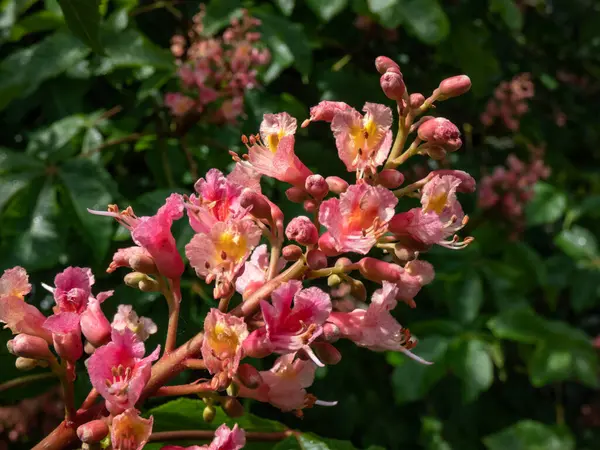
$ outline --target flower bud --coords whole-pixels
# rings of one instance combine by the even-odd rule
[[[231,396],[232,397],[237,397],[237,396],[239,393],[239,385],[235,382],[232,381],[227,387],[226,391],[227,395]]]
[[[336,176],[330,176],[325,179],[330,191],[338,195],[345,192],[348,188],[349,184],[341,178]]]
[[[329,187],[324,177],[318,174],[314,174],[307,177],[305,181],[305,188],[308,193],[318,200],[322,200],[326,196],[329,191]]]
[[[129,259],[130,266],[134,271],[139,272],[146,274],[157,274],[158,270],[156,266],[153,258],[148,255],[142,254],[136,254]]]
[[[404,271],[403,268],[398,265],[389,263],[372,257],[364,257],[358,263],[358,268],[362,276],[372,281],[379,282],[385,281],[396,282],[400,280],[401,276]]]
[[[409,96],[409,104],[412,109],[417,109],[421,107],[425,101],[425,97],[422,94],[418,93],[414,93]]]
[[[245,386],[250,389],[255,389],[259,387],[262,383],[262,378],[258,370],[253,366],[249,364],[241,364],[238,369],[237,374],[239,381]]]
[[[393,169],[384,169],[379,173],[378,178],[379,183],[384,187],[390,189],[394,189],[400,186],[404,181],[404,175],[400,171]]]
[[[95,347],[99,347],[109,342],[111,334],[111,326],[102,310],[101,309],[99,301],[95,299],[91,299],[86,310],[81,314],[80,323],[82,332],[88,341]]]
[[[443,159],[446,157],[447,153],[445,149],[443,147],[435,145],[427,145],[423,147],[423,151],[430,157],[434,160],[438,161]]]
[[[310,199],[308,199],[303,202],[303,206],[304,208],[307,213],[314,213],[317,209],[317,204],[314,200]]]
[[[299,246],[295,245],[287,245],[289,246],[285,246],[282,250],[282,254],[283,258],[287,261],[297,261],[302,256],[303,252],[302,250]]]
[[[156,280],[149,278],[146,279],[139,282],[138,288],[143,292],[160,292],[160,288],[159,284]]]
[[[316,249],[308,251],[306,258],[307,263],[308,267],[312,270],[318,270],[327,267],[327,257],[323,251]]]
[[[439,93],[442,94],[438,98],[440,101],[459,96],[469,91],[471,87],[471,81],[469,77],[465,75],[460,75],[452,77],[446,79],[441,82],[438,88]]]
[[[228,416],[233,418],[240,417],[244,415],[244,408],[242,404],[235,398],[230,397],[222,403],[222,407],[224,411]]]
[[[304,246],[315,245],[318,241],[319,237],[318,230],[309,218],[305,216],[300,216],[292,219],[287,226],[285,232],[286,236],[289,240],[293,240]]]
[[[140,282],[141,281],[146,279],[147,275],[143,273],[139,272],[132,272],[125,275],[124,280],[124,281],[126,285],[137,289]]]
[[[53,357],[48,345],[47,341],[40,337],[23,334],[19,334],[13,339],[8,341],[7,344],[8,351],[12,354],[16,356],[33,359],[52,359]]]
[[[15,366],[18,370],[27,371],[32,370],[38,367],[48,367],[47,361],[41,360],[32,359],[23,357],[18,357],[15,362]]]
[[[311,348],[315,353],[319,360],[328,365],[334,365],[340,362],[342,357],[341,353],[332,345],[328,342],[314,342]]]
[[[418,137],[424,141],[441,146],[448,151],[454,151],[461,147],[462,143],[459,130],[452,122],[444,118],[439,118],[439,117],[427,121],[421,124],[418,129]]]
[[[296,187],[290,187],[292,188],[288,188],[285,192],[286,197],[292,202],[297,203],[301,203],[307,198],[307,194],[303,189]]]
[[[271,221],[271,208],[269,204],[263,195],[259,193],[253,191],[249,189],[245,189],[242,193],[239,198],[240,206],[244,208],[250,208],[250,212],[255,218]]]
[[[323,325],[323,331],[322,336],[325,341],[330,342],[336,342],[341,336],[341,332],[338,326],[332,323],[328,322]]]
[[[389,71],[400,73],[400,68],[398,64],[389,58],[385,56],[378,56],[375,61],[375,65],[377,70],[381,75]]]
[[[208,405],[204,408],[203,413],[203,420],[207,423],[211,423],[214,421],[216,414],[216,410],[213,405]]]
[[[338,258],[335,264],[335,267],[338,268],[345,268],[354,264],[352,262],[349,258],[345,257],[341,257],[339,258]]]
[[[339,275],[335,274],[333,274],[329,276],[327,280],[327,283],[329,287],[334,287],[338,286],[341,282],[342,281]]]
[[[320,236],[318,241],[318,245],[319,249],[323,251],[327,256],[336,256],[340,254],[340,252],[336,250],[336,243],[334,239],[328,231]]]
[[[350,279],[350,294],[358,300],[363,302],[366,301],[367,293],[366,289],[364,285],[361,281],[354,279]]]
[[[406,87],[403,80],[402,75],[392,72],[388,71],[383,74],[380,79],[380,85],[385,95],[391,100],[400,101],[406,91]]]
[[[244,354],[249,357],[256,358],[263,358],[271,354],[273,351],[272,345],[270,341],[267,337],[265,330],[259,329],[252,332],[243,342],[243,346]]]
[[[103,440],[107,436],[109,432],[109,428],[104,420],[93,420],[82,425],[77,428],[77,435],[80,440],[84,443],[89,444],[97,443]]]

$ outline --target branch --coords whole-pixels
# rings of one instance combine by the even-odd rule
[[[167,334],[164,351],[165,355],[172,352],[175,348],[178,328],[178,322],[180,311],[181,296],[180,287],[180,280],[169,280],[168,285],[165,285],[163,281],[161,281],[162,292],[167,300],[169,310],[169,314]]]
[[[1,384],[0,385],[0,392],[3,392],[7,390],[25,385],[39,381],[53,378],[57,378],[57,375],[52,372],[47,373],[37,374],[32,375],[24,376],[10,380]]]
[[[180,430],[178,431],[156,432],[151,435],[149,439],[150,442],[157,441],[180,440],[212,440],[214,436],[214,430]],[[286,431],[274,432],[246,432],[245,434],[247,441],[260,441],[275,442],[283,440],[288,437],[296,435],[295,430],[284,430]]]
[[[186,395],[207,393],[214,394],[215,390],[210,387],[210,382],[205,382],[203,383],[194,383],[183,385],[168,386],[164,386],[158,389],[154,395],[154,396],[158,397],[169,396],[182,396]]]

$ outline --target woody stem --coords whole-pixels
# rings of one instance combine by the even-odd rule
[[[76,414],[74,402],[74,386],[73,382],[69,377],[67,373],[67,362],[63,361],[60,366],[55,369],[61,371],[56,374],[59,376],[63,392],[63,398],[65,405],[65,422],[68,424],[73,422]]]
[[[184,440],[205,440],[209,441],[213,439],[214,435],[214,431],[208,430],[178,430],[180,431],[157,432],[152,434],[149,439],[150,442],[155,441]],[[286,431],[274,432],[246,432],[245,435],[247,441],[259,441],[278,442],[296,434],[296,432],[292,430],[284,430]]]
[[[270,258],[269,266],[267,271],[266,280],[270,280],[274,277],[277,270],[277,265],[280,257],[281,251],[281,241],[275,238],[271,247]]]
[[[195,394],[211,394],[215,392],[210,386],[210,382],[204,383],[195,383],[183,385],[169,386],[164,386],[159,388],[153,396],[157,397],[168,396],[179,396]]]
[[[162,293],[167,300],[169,311],[169,318],[164,353],[165,355],[170,353],[175,349],[180,309],[181,298],[180,283],[179,279],[174,279],[165,284],[162,280],[160,281]]]

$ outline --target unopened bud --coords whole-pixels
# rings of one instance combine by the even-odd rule
[[[341,282],[342,281],[338,274],[333,274],[329,276],[327,280],[327,283],[329,287],[334,287],[338,286]]]
[[[438,161],[443,159],[446,157],[447,153],[445,149],[443,147],[435,145],[427,145],[423,147],[423,151],[430,157],[434,160]]]
[[[336,268],[345,268],[354,264],[352,262],[349,258],[345,257],[341,257],[337,259],[335,265]]]
[[[357,265],[362,276],[372,281],[379,282],[385,281],[396,282],[400,280],[401,276],[404,271],[403,268],[398,265],[389,263],[372,257],[365,257],[360,260]]]
[[[444,118],[439,117],[427,121],[421,124],[418,129],[418,137],[424,141],[441,146],[448,151],[454,151],[461,147],[462,143],[459,130],[452,122]]]
[[[230,397],[222,403],[222,407],[224,411],[228,416],[233,418],[240,417],[244,415],[244,408],[242,404],[235,398]]]
[[[158,270],[152,257],[148,255],[138,254],[133,256],[129,260],[130,266],[134,271],[139,272],[146,274],[157,274]]]
[[[297,203],[301,203],[305,200],[306,200],[308,195],[307,194],[304,190],[297,187],[291,187],[285,191],[286,197],[292,202]]]
[[[446,79],[441,82],[438,88],[440,95],[438,98],[440,101],[459,96],[469,91],[471,87],[471,81],[469,77],[465,75],[460,75],[452,77]]]
[[[406,89],[403,79],[401,74],[388,71],[383,74],[380,79],[380,85],[384,93],[389,99],[397,101],[401,101]]]
[[[87,309],[81,314],[80,321],[82,331],[87,340],[96,347],[109,343],[112,329],[110,323],[101,309],[99,300],[93,299],[89,301]]]
[[[40,337],[23,334],[18,334],[14,339],[7,341],[7,347],[10,353],[16,356],[33,359],[43,359],[45,360],[54,358],[49,348],[47,341]]]
[[[324,177],[318,174],[313,174],[315,175],[308,176],[305,182],[305,188],[308,193],[318,200],[322,200],[326,196],[329,191],[329,187]]]
[[[149,278],[148,279],[140,281],[138,288],[143,292],[160,292],[160,288],[159,284],[156,280]]]
[[[336,342],[341,336],[341,332],[338,326],[332,323],[327,322],[323,326],[323,332],[322,336],[325,341],[330,342]]]
[[[250,389],[255,389],[259,387],[262,383],[262,378],[258,370],[253,366],[249,364],[241,364],[238,369],[237,374],[239,381],[246,387]]]
[[[390,189],[394,189],[400,186],[404,181],[404,175],[400,171],[393,169],[384,169],[379,173],[378,178],[379,183],[384,187]]]
[[[409,96],[409,104],[412,109],[416,109],[421,107],[425,101],[425,97],[422,94],[418,93],[414,93]]]
[[[398,64],[389,58],[385,56],[378,56],[375,61],[375,65],[377,70],[381,75],[389,71],[400,73],[400,68]]]
[[[232,397],[237,397],[237,396],[239,393],[239,385],[235,382],[232,381],[227,388],[226,391],[227,394]]]
[[[308,251],[306,258],[307,266],[312,270],[318,270],[327,267],[327,257],[323,251],[316,249]]]
[[[332,345],[328,342],[314,342],[311,347],[315,353],[319,360],[328,365],[334,365],[340,362],[342,357],[341,353]]]
[[[282,250],[282,254],[283,258],[287,261],[297,261],[302,256],[303,252],[301,248],[299,246],[295,245],[286,245]]]
[[[22,357],[18,357],[15,362],[15,367],[19,370],[24,371],[28,371],[38,367],[47,367],[48,365],[47,361],[38,360],[27,358]]]
[[[203,413],[203,420],[207,423],[212,423],[215,418],[216,414],[216,410],[213,405],[208,405],[204,408]]]
[[[124,280],[125,284],[130,287],[135,288],[137,289],[140,282],[148,278],[146,274],[139,272],[132,272],[125,275]]]
[[[363,283],[361,281],[354,279],[350,279],[350,286],[351,290],[350,291],[351,295],[357,299],[358,300],[363,302],[365,301],[367,296],[367,292],[365,287]]]
[[[349,185],[346,181],[339,177],[335,176],[330,176],[326,178],[326,180],[330,191],[338,195],[344,193],[348,189]]]
[[[255,218],[271,221],[271,208],[265,197],[261,194],[253,191],[249,189],[245,189],[240,196],[239,202],[241,207],[246,208],[250,208],[250,212]]]
[[[82,425],[77,428],[77,435],[80,440],[84,443],[89,444],[98,443],[104,439],[109,433],[109,428],[104,420],[93,420]]]
[[[311,214],[315,212],[317,209],[317,203],[312,199],[308,199],[303,202],[303,206],[306,212]]]
[[[305,216],[300,216],[292,219],[286,228],[285,233],[287,238],[295,241],[304,246],[314,245],[318,242],[319,236],[318,230],[310,219]]]

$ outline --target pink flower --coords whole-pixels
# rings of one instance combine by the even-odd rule
[[[53,290],[54,298],[58,308],[57,312],[74,312],[80,315],[87,307],[89,299],[91,296],[91,286],[96,282],[90,268],[69,267],[56,276],[54,281],[55,289]]]
[[[175,446],[168,445],[161,448],[161,450],[241,450],[246,444],[245,432],[236,423],[231,430],[226,424],[222,424],[215,432],[215,436],[211,444],[200,446],[195,445],[187,447]]]
[[[138,316],[131,305],[119,305],[117,312],[114,317],[111,325],[112,329],[122,333],[127,329],[133,332],[141,342],[147,340],[149,336],[157,332],[157,325],[149,318]]]
[[[112,334],[112,341],[108,344],[98,348],[86,362],[91,383],[106,401],[108,410],[113,414],[117,414],[134,407],[151,375],[151,365],[159,356],[160,346],[156,348],[154,352],[144,359],[145,346],[132,331],[127,328],[122,333],[114,330]]]
[[[10,296],[22,299],[31,291],[31,285],[28,280],[28,275],[24,268],[18,266],[13,268],[5,270],[3,274],[0,278],[0,298]]]
[[[165,205],[161,206],[156,215],[152,216],[137,217],[130,207],[120,213],[116,205],[110,205],[108,212],[93,211],[89,210],[92,214],[111,216],[131,231],[133,241],[139,246],[145,249],[152,257],[160,273],[170,279],[179,279],[184,271],[184,263],[178,252],[175,240],[171,232],[172,221],[182,218],[184,206],[182,196],[178,194],[172,194],[167,199]]]
[[[380,104],[366,103],[363,109],[366,113],[364,117],[357,111],[352,109],[336,113],[331,124],[331,128],[335,137],[339,156],[346,166],[348,171],[363,171],[367,169],[373,170],[385,162],[392,145],[392,133],[390,129],[392,124],[392,113],[390,108]]]
[[[153,417],[144,420],[134,408],[129,408],[120,414],[114,417],[111,424],[111,445],[113,450],[142,450],[146,444],[151,434],[153,423]]]
[[[398,291],[396,298],[403,301],[413,308],[417,306],[414,301],[414,298],[423,286],[432,282],[435,276],[435,272],[433,266],[428,262],[420,260],[412,260],[405,265],[405,269],[401,274],[400,279],[397,283]]]
[[[101,346],[109,342],[111,333],[111,326],[100,306],[100,301],[94,298],[91,298],[85,311],[81,314],[80,319],[81,330],[88,341],[95,347]]]
[[[316,365],[311,361],[306,361],[299,359],[295,359],[295,354],[288,354],[278,358],[270,370],[260,372],[263,382],[257,390],[251,390],[240,385],[240,396],[255,399],[262,402],[267,402],[284,411],[300,410],[308,406],[312,406],[314,399],[306,392],[306,388],[313,384]]]
[[[296,186],[303,189],[307,177],[313,174],[300,160],[294,152],[294,134],[296,130],[296,120],[285,113],[278,114],[266,114],[261,124],[261,140],[251,136],[248,157],[249,163],[262,174]]]
[[[179,117],[183,116],[191,110],[195,106],[196,102],[191,98],[185,95],[178,93],[167,93],[165,96],[165,104],[171,111],[172,115]]]
[[[236,374],[242,356],[243,342],[248,336],[248,332],[246,324],[243,319],[223,313],[217,309],[212,308],[205,319],[204,326],[205,337],[202,346],[202,355],[207,368],[211,374],[224,373],[230,380]]]
[[[306,127],[312,121],[319,121],[332,122],[333,118],[338,112],[352,110],[353,108],[343,102],[327,101],[322,101],[315,106],[310,108],[310,118],[305,121],[302,125],[302,127]]]
[[[266,301],[261,301],[261,308],[266,327],[266,334],[274,352],[283,353],[289,353],[304,349],[312,357],[312,352],[309,346],[323,331],[322,326],[331,312],[332,308],[329,295],[318,288],[314,287],[303,289],[301,282],[294,280],[283,284],[271,293],[272,305]]]
[[[327,227],[336,249],[339,253],[351,251],[366,254],[383,234],[387,231],[387,224],[394,214],[394,209],[398,201],[392,192],[380,186],[371,186],[365,183],[350,186],[338,199],[332,198],[322,203],[319,212],[319,220],[321,224]]]
[[[255,248],[249,260],[245,262],[243,272],[236,280],[235,285],[236,291],[246,297],[265,283],[266,279],[266,274],[269,264],[269,256],[266,245],[262,244]],[[286,262],[280,259],[277,265],[277,272],[282,270]]]
[[[61,358],[72,363],[78,360],[83,355],[83,346],[81,338],[80,315],[74,312],[63,312],[51,316],[45,321],[44,328],[52,333],[53,345],[56,351]]]
[[[206,179],[201,178],[196,182],[194,187],[199,196],[190,195],[190,200],[187,208],[190,224],[196,232],[209,233],[212,227],[218,222],[225,222],[231,219],[236,219],[241,218],[246,214],[246,210],[239,205],[239,198],[243,188],[241,185],[231,181],[216,169],[210,169],[206,175]]]
[[[432,212],[440,216],[440,220],[448,220],[455,215],[460,221],[464,216],[461,206],[456,197],[457,188],[461,185],[462,181],[458,178],[452,175],[436,175],[429,181],[425,185],[422,190],[421,202],[423,210],[426,214]]]
[[[204,278],[208,284],[216,280],[214,291],[215,299],[229,294],[233,289],[233,282],[247,259],[251,251],[259,242],[261,235],[261,231],[251,219],[228,222],[219,222],[214,225],[208,234],[198,232],[186,246],[186,255],[199,276]]]
[[[328,322],[332,323],[338,327],[342,336],[353,341],[359,346],[375,351],[399,351],[421,363],[430,364],[409,351],[416,345],[415,339],[411,337],[410,332],[401,326],[390,313],[397,305],[396,298],[399,292],[398,285],[384,280],[383,287],[375,292],[372,297],[371,303],[366,311],[362,309],[356,309],[350,313],[336,312],[331,313]]]
[[[153,259],[149,252],[142,247],[136,246],[118,249],[113,256],[113,259],[107,270],[108,274],[114,272],[117,268],[124,267],[128,267],[140,272],[149,274],[157,271],[156,267]]]

